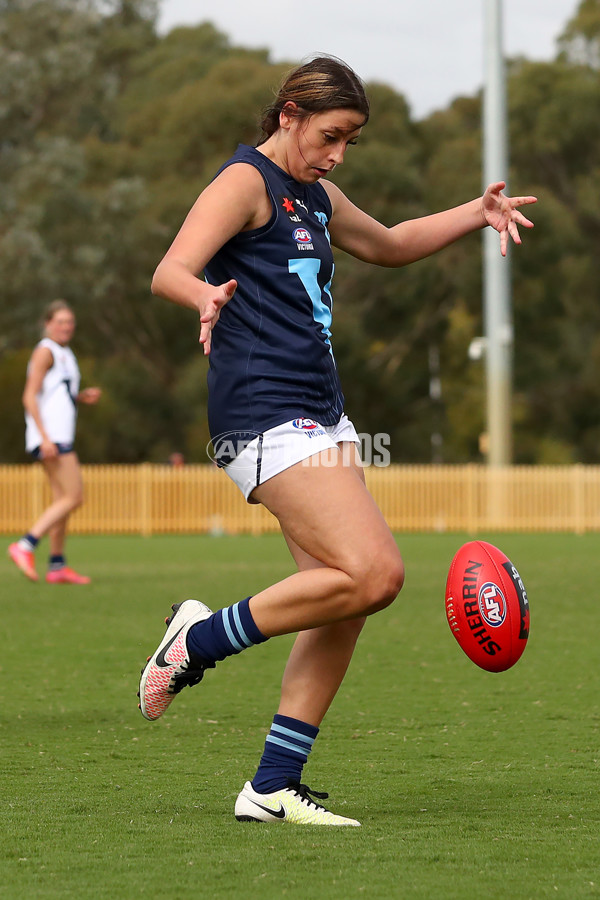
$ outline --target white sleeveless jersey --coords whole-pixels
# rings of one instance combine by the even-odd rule
[[[48,338],[43,338],[36,347],[46,347],[52,352],[53,364],[44,377],[41,389],[36,398],[44,427],[50,439],[56,443],[72,444],[74,442],[77,413],[76,398],[79,392],[80,380],[80,373],[76,358],[71,349],[55,342]],[[26,451],[30,452],[41,445],[42,437],[31,415],[27,411],[25,415],[26,427]]]

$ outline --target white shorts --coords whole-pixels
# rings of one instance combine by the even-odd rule
[[[248,502],[257,502],[249,498],[253,489],[286,469],[327,449],[336,448],[339,442],[353,442],[360,450],[360,440],[352,423],[344,413],[338,423],[332,426],[323,426],[314,420],[307,418],[297,418],[270,429],[252,439],[224,469],[227,474],[240,489]]]

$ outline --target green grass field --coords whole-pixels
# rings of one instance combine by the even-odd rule
[[[292,572],[291,560],[279,537],[83,537],[70,539],[70,562],[95,579],[89,587],[33,585],[15,571],[4,553],[0,561],[2,608],[0,671],[1,828],[0,898],[45,898],[274,898],[405,898],[423,900],[516,900],[557,896],[570,900],[600,895],[599,703],[600,535],[481,535],[502,547],[522,573],[531,601],[531,634],[528,647],[514,670],[493,676],[478,669],[462,653],[446,624],[443,601],[446,570],[464,535],[398,535],[407,568],[407,582],[398,603],[369,620],[344,685],[323,726],[304,776],[312,788],[329,790],[332,810],[361,819],[361,829],[300,828],[236,822],[233,801],[246,778],[252,778],[277,701],[279,681],[292,638],[277,638],[219,665],[198,688],[184,690],[162,720],[148,724],[137,710],[139,668],[163,634],[163,622],[171,603],[193,595],[217,608],[239,599]]]

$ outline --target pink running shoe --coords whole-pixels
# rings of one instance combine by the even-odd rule
[[[34,552],[24,550],[18,543],[14,543],[9,546],[8,551],[9,556],[21,571],[32,581],[38,581],[39,577],[35,569]]]
[[[173,615],[166,619],[167,629],[163,639],[142,670],[138,696],[140,700],[139,707],[144,717],[149,720],[156,720],[164,713],[174,698],[184,687],[198,684],[202,679],[206,668],[214,668],[216,663],[189,656],[186,642],[187,634],[192,626],[209,618],[213,611],[199,601],[190,599],[172,606]]]
[[[65,566],[57,570],[48,571],[46,575],[46,582],[52,584],[88,584],[92,581],[88,576],[84,576],[77,573],[69,567]]]

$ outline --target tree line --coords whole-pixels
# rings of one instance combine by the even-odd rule
[[[156,3],[147,0],[0,0],[0,418],[0,462],[24,461],[21,396],[27,359],[40,333],[41,312],[51,299],[66,298],[76,311],[78,327],[73,344],[86,382],[103,386],[103,403],[81,414],[77,445],[83,462],[165,461],[174,450],[191,462],[206,462],[206,362],[199,349],[197,316],[150,295],[151,276],[195,198],[239,142],[256,143],[259,117],[284,73],[299,60],[274,65],[266,51],[235,46],[209,22],[158,34]],[[551,63],[512,58],[507,65],[511,194],[534,193],[540,200],[531,213],[537,227],[511,257],[514,325],[514,459],[520,463],[600,463],[600,0],[582,0],[565,29]],[[483,362],[468,358],[471,341],[483,333],[481,235],[476,234],[424,261],[393,271],[365,265],[339,252],[334,281],[334,348],[350,414],[360,432],[388,432],[393,462],[481,461],[481,435],[485,428],[485,375]],[[481,194],[481,94],[461,98],[417,122],[404,96],[385,84],[367,84],[372,108],[370,123],[333,177],[356,204],[388,225],[452,206]]]

